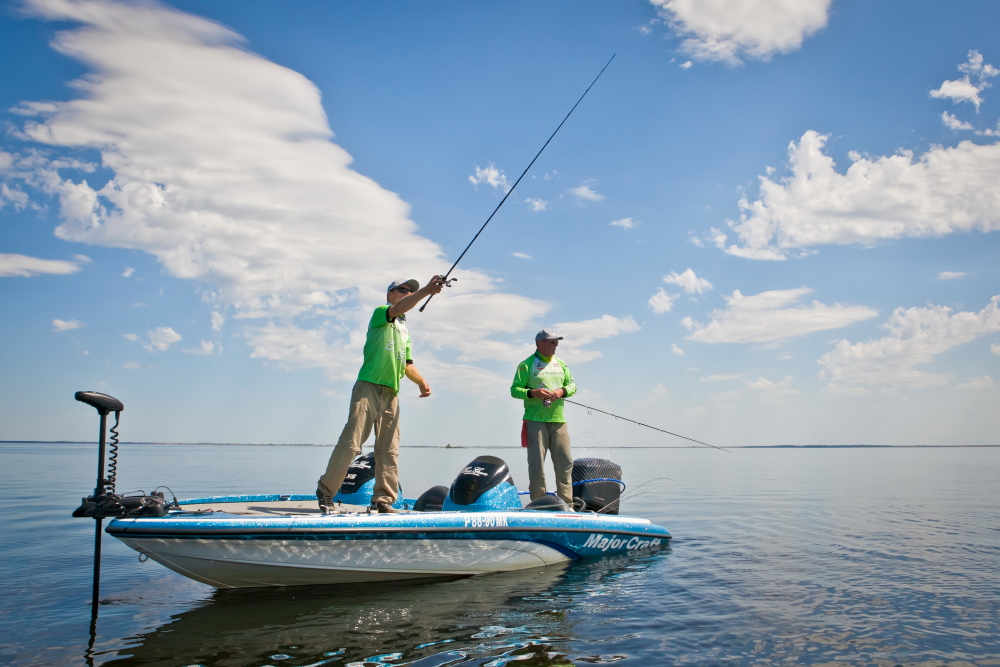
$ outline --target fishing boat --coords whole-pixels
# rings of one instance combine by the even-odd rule
[[[463,468],[450,487],[434,487],[417,499],[398,500],[396,514],[370,513],[369,502],[374,484],[373,453],[356,458],[348,475],[354,475],[336,495],[332,512],[322,513],[314,495],[223,496],[172,502],[162,516],[114,517],[105,531],[141,554],[181,574],[217,588],[232,588],[353,583],[437,577],[457,577],[533,568],[610,554],[629,554],[665,544],[670,532],[644,519],[617,515],[622,486],[619,466],[601,459],[579,459],[574,466],[576,512],[557,497],[549,494],[523,507],[507,465],[499,458],[482,455]]]
[[[505,461],[493,456],[479,456],[462,469],[449,487],[433,486],[416,499],[404,499],[401,491],[391,513],[372,513],[371,502],[376,480],[374,453],[356,457],[332,504],[319,505],[315,495],[232,495],[167,501],[162,491],[120,495],[115,492],[118,456],[118,425],[123,403],[99,392],[77,392],[76,399],[96,408],[100,416],[97,484],[93,495],[84,498],[72,516],[96,519],[92,623],[98,609],[102,520],[111,519],[105,531],[149,559],[190,578],[220,588],[337,584],[468,576],[541,567],[593,557],[634,554],[667,544],[671,533],[645,519],[618,515],[625,487],[620,466],[598,457],[577,459],[572,468],[573,507],[551,493],[524,504]],[[106,418],[113,412],[116,421],[109,431]],[[106,444],[110,449],[105,470]]]

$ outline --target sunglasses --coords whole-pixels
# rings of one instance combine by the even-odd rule
[[[414,293],[409,288],[405,287],[399,287],[393,290],[405,295]]]

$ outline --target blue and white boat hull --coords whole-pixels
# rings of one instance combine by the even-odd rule
[[[332,584],[463,576],[533,568],[607,554],[630,553],[666,544],[671,534],[647,520],[587,512],[554,513],[524,510],[481,512],[411,512],[395,514],[347,513],[324,515],[305,509],[303,502],[255,502],[252,513],[242,513],[248,503],[234,502],[235,498],[212,503],[213,514],[172,513],[165,517],[115,518],[105,530],[135,550],[188,577],[219,588]]]

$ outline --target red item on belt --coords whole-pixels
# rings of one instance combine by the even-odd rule
[[[521,446],[527,449],[528,445],[527,422],[528,420],[522,420],[521,439]]]

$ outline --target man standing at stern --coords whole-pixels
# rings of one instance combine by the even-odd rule
[[[362,445],[375,429],[375,485],[371,506],[380,513],[391,513],[397,496],[398,486],[399,409],[398,396],[401,379],[404,375],[419,386],[421,398],[430,396],[431,388],[413,364],[409,334],[405,324],[405,314],[424,298],[441,292],[444,282],[440,276],[434,276],[428,285],[421,289],[415,279],[393,281],[388,287],[386,304],[375,309],[369,323],[364,350],[364,360],[352,392],[348,421],[330,458],[326,471],[318,481],[317,496],[322,511],[333,507],[332,499],[343,483],[350,464],[362,451]]]
[[[571,507],[573,502],[572,485],[573,462],[570,450],[570,438],[564,414],[564,399],[574,395],[577,390],[572,375],[564,361],[554,356],[561,337],[557,337],[550,330],[541,330],[535,337],[537,352],[519,364],[511,389],[511,396],[524,401],[524,422],[528,452],[530,498],[534,500],[546,494],[546,483],[543,465],[547,453],[551,454],[556,477],[557,495]]]

